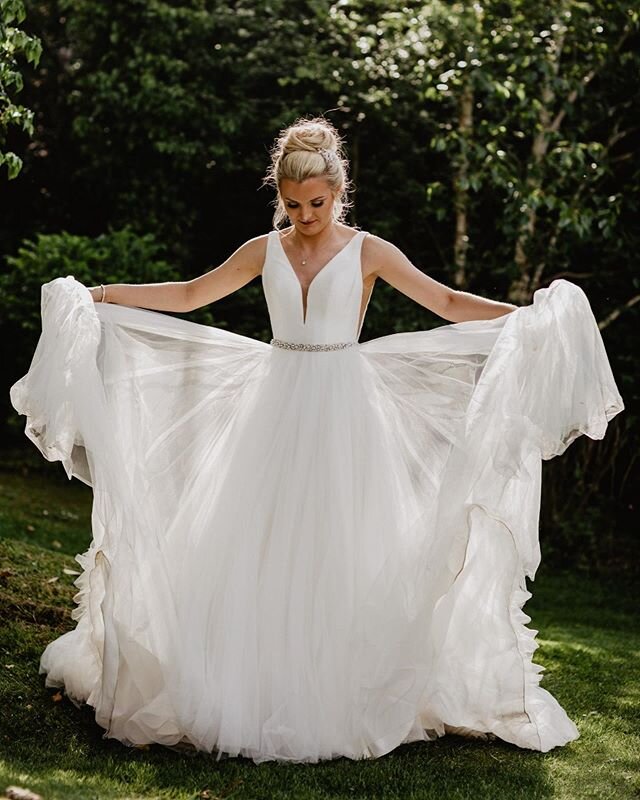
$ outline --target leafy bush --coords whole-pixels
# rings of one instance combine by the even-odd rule
[[[179,280],[180,276],[163,258],[163,248],[151,234],[139,235],[126,226],[123,230],[111,231],[94,238],[62,232],[55,234],[37,233],[34,238],[24,240],[16,255],[5,256],[5,267],[0,277],[0,348],[5,375],[11,384],[26,372],[41,330],[41,286],[57,277],[71,275],[86,286],[114,282],[139,283]],[[3,416],[13,428],[22,421],[11,409],[7,392],[3,394]]]
[[[40,329],[40,287],[55,278],[71,275],[88,287],[101,283],[141,283],[180,280],[179,274],[162,258],[163,249],[151,234],[139,235],[127,227],[118,231],[110,231],[95,238],[67,233],[49,234],[37,233],[35,238],[24,240],[17,253],[6,257],[6,270],[0,276],[0,317],[4,323],[11,323],[15,329],[37,334]]]

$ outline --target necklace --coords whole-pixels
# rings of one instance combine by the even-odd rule
[[[306,256],[302,257],[301,255],[300,259],[300,263],[302,266],[306,266],[308,262],[310,256]],[[318,252],[313,254],[314,258],[319,255],[320,255],[327,249],[326,246],[325,247],[321,247],[318,251]]]

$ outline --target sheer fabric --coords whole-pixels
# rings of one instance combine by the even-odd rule
[[[581,434],[601,440],[611,418],[624,409],[588,299],[579,287],[562,279],[535,293],[533,303],[497,319],[443,325],[435,330],[393,334],[333,351],[286,350],[255,339],[145,309],[93,302],[87,289],[70,274],[42,285],[42,332],[28,373],[11,387],[11,403],[26,418],[25,432],[44,456],[93,488],[92,544],[75,558],[82,568],[73,616],[77,626],[46,646],[39,665],[48,686],[63,686],[74,703],[90,703],[107,736],[129,744],[187,742],[204,751],[253,759],[310,762],[342,756],[355,759],[381,756],[404,742],[436,739],[451,725],[487,732],[523,748],[545,751],[579,737],[578,729],[553,696],[540,685],[542,669],[531,660],[538,643],[523,608],[540,560],[538,532],[541,461],[561,454]],[[358,340],[362,282],[360,251],[365,232],[360,231],[311,283],[303,320],[301,286],[274,230],[269,236],[262,279],[274,337],[299,344]]]

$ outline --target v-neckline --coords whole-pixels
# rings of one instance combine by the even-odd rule
[[[306,296],[305,298],[304,289],[292,264],[282,244],[280,233],[277,229],[274,232],[284,259],[300,289],[301,296],[302,326],[306,325],[309,307],[309,301],[310,291],[314,283],[320,274],[326,270],[351,244],[355,240],[362,231],[357,231],[343,247],[327,261],[319,271],[314,276],[307,287]],[[306,299],[306,307],[305,306],[305,299]]]

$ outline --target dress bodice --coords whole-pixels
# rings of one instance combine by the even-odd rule
[[[273,230],[268,235],[266,252],[262,275],[263,288],[268,308],[273,335],[277,339],[302,343],[328,343],[354,341],[358,339],[361,327],[360,316],[363,288],[361,265],[361,246],[367,231],[358,231],[349,241],[313,278],[307,292],[306,319],[303,308],[303,293],[302,286],[282,245],[279,231]]]

